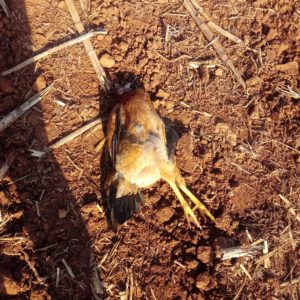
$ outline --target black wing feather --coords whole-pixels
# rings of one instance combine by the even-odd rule
[[[127,220],[131,218],[134,214],[140,212],[140,206],[144,204],[144,200],[142,195],[139,190],[137,193],[129,194],[122,196],[117,198],[117,193],[119,186],[118,180],[115,180],[110,189],[109,193],[107,206],[108,210],[108,215],[112,230],[115,232],[117,232],[118,225],[123,224]]]
[[[112,147],[111,151],[112,155],[112,162],[114,168],[115,166],[117,153],[118,151],[118,142],[120,138],[120,135],[122,127],[120,113],[120,109],[119,107],[116,113],[115,128],[115,129],[113,133],[112,140]]]
[[[175,130],[172,126],[172,122],[169,120],[165,118],[163,118],[163,119],[165,126],[166,140],[166,144],[168,152],[168,157],[171,158],[175,155],[176,148],[179,137],[178,133]]]

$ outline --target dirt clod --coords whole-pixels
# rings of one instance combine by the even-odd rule
[[[169,98],[170,95],[168,93],[161,89],[160,88],[156,94],[156,97],[160,98],[164,98],[165,99]]]
[[[0,276],[1,280],[0,289],[0,295],[17,295],[22,289],[19,285],[13,278],[9,271],[6,269],[0,268]]]
[[[9,203],[9,199],[2,190],[1,192],[0,190],[0,203],[3,205],[8,205]]]
[[[59,209],[58,211],[58,215],[60,219],[64,219],[67,215],[67,210],[63,209]]]
[[[156,215],[158,219],[158,220],[160,223],[164,223],[170,220],[174,214],[174,209],[171,207],[166,207],[164,208],[163,208],[158,211],[157,211]]]
[[[237,142],[237,135],[227,124],[223,123],[218,123],[215,128],[215,132],[220,134],[224,136],[227,142],[231,144],[232,146],[236,146]]]
[[[217,68],[215,71],[215,75],[220,77],[223,76],[224,72],[221,68]]]
[[[12,81],[4,77],[0,76],[0,91],[1,91],[7,94],[10,94],[14,92],[14,86]]]
[[[283,64],[277,65],[276,68],[278,70],[281,72],[285,73],[289,75],[298,75],[299,73],[299,66],[297,61],[293,61]]]
[[[206,272],[198,275],[195,281],[195,284],[197,288],[203,291],[208,291],[214,287],[214,285],[212,279],[212,278],[208,272]]]
[[[199,246],[197,250],[197,256],[198,260],[199,260],[206,264],[211,264],[213,256],[212,257],[213,253],[212,248],[209,246]]]

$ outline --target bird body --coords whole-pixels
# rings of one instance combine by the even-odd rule
[[[113,229],[116,229],[118,224],[122,223],[138,211],[143,199],[139,189],[149,187],[159,180],[162,179],[168,182],[185,208],[185,213],[192,216],[193,221],[199,224],[191,210],[182,196],[176,184],[185,189],[185,183],[176,165],[175,156],[175,150],[178,138],[177,134],[155,110],[149,96],[143,89],[140,88],[123,94],[119,102],[113,109],[108,120],[107,133],[107,146],[112,166],[112,170],[106,181],[108,193],[108,208]]]

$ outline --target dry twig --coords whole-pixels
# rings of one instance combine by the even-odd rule
[[[96,125],[102,122],[100,118],[96,118],[85,125],[77,129],[66,136],[62,138],[56,142],[53,143],[49,148],[55,149],[60,147],[65,144],[71,141],[75,138],[82,134]]]
[[[100,280],[97,268],[95,263],[94,256],[95,255],[91,254],[90,259],[90,266],[92,269],[92,281],[91,286],[94,298],[97,300],[99,300],[103,298],[102,296],[104,293],[103,286],[103,282]]]
[[[239,297],[246,283],[246,279],[245,278],[242,284],[238,290],[236,294],[233,299],[233,300],[237,300]]]
[[[280,248],[281,247],[279,247],[275,249],[270,252],[269,252],[258,259],[257,259],[255,263],[257,264],[255,265],[257,265],[263,262],[267,259],[268,259],[274,255]]]
[[[221,249],[223,256],[222,255],[222,260],[230,259],[235,258],[248,256],[252,256],[258,254],[259,254],[262,249],[262,246],[260,245],[251,245],[247,248],[244,248],[240,247],[240,246]]]
[[[65,259],[63,257],[62,262],[66,269],[72,279],[75,279],[75,276],[71,268],[67,263]]]
[[[300,277],[298,278],[296,278],[290,281],[284,282],[280,285],[280,287],[284,287],[290,285],[295,285],[300,283]]]
[[[0,5],[3,9],[7,17],[10,17],[9,10],[7,5],[5,1],[6,0],[0,0]]]
[[[35,269],[35,264],[32,262],[31,261],[29,256],[26,251],[22,251],[22,253],[27,264],[30,268],[34,274],[37,280],[41,283],[45,282],[48,277],[44,277],[40,276],[36,268]]]
[[[251,280],[252,280],[252,277],[248,271],[244,266],[243,264],[240,264],[240,267],[241,269],[247,277]]]
[[[51,85],[46,88],[32,97],[24,103],[11,112],[0,120],[0,132],[7,128],[8,127],[13,123],[27,111],[36,104],[40,101],[41,101],[44,96],[50,91],[53,85],[52,83]]]
[[[265,239],[264,241],[263,254],[265,255],[269,253],[269,250],[268,243]],[[270,260],[267,256],[267,258],[265,258],[264,263],[264,267],[267,268],[265,269],[270,268]]]
[[[296,91],[294,91],[288,84],[287,86],[283,85],[281,86],[277,86],[276,89],[278,91],[281,93],[286,95],[292,98],[299,99],[300,99],[300,93]]]
[[[157,299],[152,288],[150,288],[151,294],[154,300],[158,300]]]
[[[56,289],[59,285],[60,277],[60,269],[61,268],[57,267],[56,280],[55,282],[57,283],[55,283]]]
[[[204,18],[198,14],[193,5],[189,0],[183,0],[183,4],[200,29],[206,38],[213,47],[224,63],[231,69],[235,76],[238,81],[244,89],[246,88],[246,84],[240,73],[235,67],[225,52],[222,46],[219,41],[215,37],[209,28],[206,24]]]
[[[290,212],[290,214],[294,216],[297,221],[300,222],[300,214],[298,213],[296,213],[295,209],[294,209],[292,204],[286,197],[281,194],[277,195],[279,196],[281,200],[285,203],[288,209],[288,212]]]
[[[14,153],[10,153],[5,162],[0,169],[0,180],[4,178],[5,175],[8,170],[14,159]]]
[[[241,44],[245,46],[248,49],[253,51],[257,51],[248,47],[247,46],[243,40],[229,32],[230,31],[225,30],[218,25],[211,21],[208,15],[209,14],[206,14],[202,6],[195,0],[190,0],[192,4],[199,12],[203,17],[207,23],[207,26],[211,29],[227,38],[231,40],[237,44]]]
[[[104,70],[100,64],[91,42],[89,39],[87,39],[83,41],[84,46],[94,68],[101,85],[103,89],[107,90],[110,88],[110,84],[108,79],[107,78]],[[79,33],[83,33],[84,31],[84,27],[81,21],[77,10],[74,4],[73,0],[65,0],[69,9],[71,15],[74,22],[76,28]]]
[[[95,31],[91,31],[73,39],[59,45],[43,52],[36,55],[28,59],[14,67],[5,71],[0,74],[3,76],[5,76],[21,69],[32,63],[36,62],[41,59],[52,54],[65,48],[79,43],[84,41],[98,34],[106,34],[106,31],[101,30],[97,30]]]

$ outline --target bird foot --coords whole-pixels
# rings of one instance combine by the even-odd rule
[[[206,215],[210,218],[210,220],[216,223],[216,219],[214,217],[201,201],[184,185],[179,185],[180,189],[186,194],[191,201],[195,204],[196,208],[197,208],[203,212]]]

